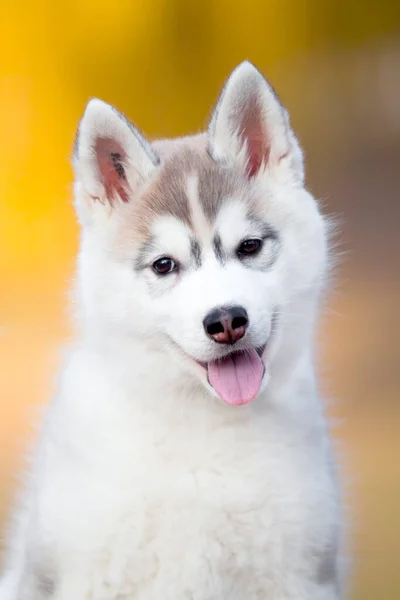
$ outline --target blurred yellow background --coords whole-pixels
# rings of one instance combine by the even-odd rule
[[[119,0],[110,3],[103,0],[16,1],[3,3],[0,30],[0,528],[8,511],[37,407],[49,400],[58,362],[58,348],[71,331],[66,312],[67,292],[73,273],[78,231],[71,203],[72,183],[70,157],[76,125],[89,97],[98,96],[123,110],[149,137],[178,135],[203,128],[223,81],[233,67],[247,57],[268,76],[291,113],[294,126],[306,150],[309,188],[321,199],[325,212],[338,214],[341,227],[339,252],[343,254],[333,293],[319,331],[321,384],[329,401],[342,462],[351,522],[351,543],[354,558],[351,599],[356,600],[393,600],[400,597],[400,407],[399,321],[400,291],[400,1],[382,0],[375,2],[348,0],[199,0]]]

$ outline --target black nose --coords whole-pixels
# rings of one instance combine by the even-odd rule
[[[234,344],[242,338],[245,334],[246,329],[249,323],[247,312],[242,306],[235,306],[233,307],[223,307],[213,310],[207,315],[203,321],[204,330],[208,336],[218,343],[225,344]]]

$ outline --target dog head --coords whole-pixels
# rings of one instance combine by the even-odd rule
[[[82,298],[87,321],[95,325],[156,341],[176,357],[214,393],[230,404],[244,404],[255,398],[267,381],[270,361],[286,345],[305,345],[311,317],[324,272],[326,256],[325,225],[314,200],[305,189],[302,155],[285,111],[271,87],[255,67],[245,61],[232,73],[223,90],[206,133],[191,137],[150,143],[114,108],[98,100],[90,101],[80,124],[74,158],[76,177],[76,205],[83,228],[82,249],[80,257]]]

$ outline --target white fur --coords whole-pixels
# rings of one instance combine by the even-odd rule
[[[196,175],[189,175],[187,182],[187,196],[191,215],[196,227],[196,232],[204,242],[211,242],[210,230],[205,216],[202,211],[198,201],[198,181]]]
[[[272,115],[274,124],[269,130],[273,153],[289,152],[284,165],[265,169],[224,202],[209,231],[198,206],[196,172],[187,177],[192,216],[199,221],[204,243],[201,268],[191,263],[188,228],[171,216],[160,215],[152,224],[152,260],[172,252],[182,265],[182,273],[158,279],[150,268],[137,272],[131,267],[136,246],[121,251],[120,232],[130,214],[130,202],[111,208],[94,201],[88,209],[87,196],[97,196],[101,183],[91,148],[94,137],[108,132],[131,150],[133,168],[151,182],[155,160],[148,142],[137,144],[131,130],[100,104],[88,108],[79,142],[77,164],[77,206],[106,216],[85,221],[78,270],[81,332],[64,365],[57,396],[50,406],[10,539],[0,600],[338,600],[342,598],[341,517],[335,468],[313,365],[313,326],[327,265],[326,227],[313,198],[302,188],[300,155],[283,111],[259,72],[246,63],[236,70],[217,108],[209,136],[220,157],[228,146],[236,158],[247,150],[230,139],[229,109],[225,115],[225,104],[245,97],[249,84],[263,87],[265,114]],[[222,355],[223,350],[203,333],[202,320],[209,310],[222,304],[242,304],[247,310],[251,321],[243,345],[267,346],[263,359],[267,372],[260,395],[249,405],[238,407],[226,405],[215,395],[198,360],[207,361]],[[269,269],[247,268],[233,258],[222,266],[204,238],[218,232],[228,255],[242,237],[257,235],[256,224],[247,217],[243,202],[254,193],[266,200],[260,214],[279,234],[279,256]],[[269,241],[262,252],[273,253]]]

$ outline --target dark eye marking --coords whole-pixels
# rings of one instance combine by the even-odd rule
[[[201,267],[202,262],[201,249],[200,244],[193,238],[191,238],[190,243],[191,254],[194,260],[196,267]]]
[[[168,274],[179,270],[177,263],[169,257],[165,256],[160,258],[153,262],[152,267],[153,270],[157,275],[162,276],[168,275]]]
[[[218,234],[214,236],[213,244],[214,252],[216,257],[218,261],[224,264],[226,260],[226,257],[223,251],[221,238]]]
[[[257,232],[258,235],[254,237],[258,237],[264,241],[268,238],[271,239],[278,239],[278,235],[275,229],[270,225],[262,219],[250,213],[246,216],[254,228],[254,232]]]
[[[153,238],[141,245],[139,249],[136,257],[134,261],[134,269],[137,271],[141,271],[148,268],[152,265],[152,259],[157,251],[155,246]]]

